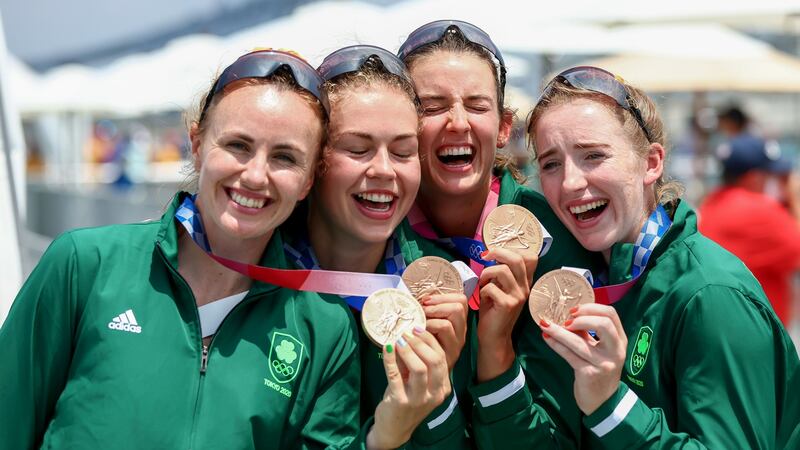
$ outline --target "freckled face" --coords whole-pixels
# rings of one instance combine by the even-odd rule
[[[616,242],[634,242],[649,213],[649,199],[653,199],[653,185],[660,175],[662,168],[659,160],[655,170],[648,167],[648,159],[637,154],[619,119],[612,114],[605,105],[596,100],[580,98],[547,109],[536,122],[534,132],[542,190],[548,202],[560,219],[587,250],[610,253],[610,249]]]
[[[441,51],[423,56],[416,60],[410,69],[411,74],[424,111],[422,132],[420,138],[420,155],[422,174],[421,195],[428,198],[457,196],[480,192],[488,185],[494,163],[496,149],[506,145],[510,131],[510,123],[503,122],[497,105],[497,93],[492,69],[487,62],[472,54]]]
[[[331,106],[328,147],[324,153],[326,169],[316,182],[313,191],[314,206],[326,221],[336,226],[336,236],[346,236],[357,242],[373,243],[386,241],[405,216],[415,199],[420,183],[420,166],[418,154],[418,116],[413,102],[403,93],[393,88],[378,85],[347,92]]]
[[[242,86],[226,94],[209,112],[204,134],[192,134],[192,149],[199,174],[199,181],[197,205],[203,217],[206,230],[210,237],[245,239],[269,239],[274,229],[287,219],[298,201],[306,196],[313,180],[312,166],[320,150],[322,125],[311,105],[297,93],[267,85]]]

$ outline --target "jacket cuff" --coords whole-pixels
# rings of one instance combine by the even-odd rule
[[[614,394],[593,413],[583,418],[584,425],[588,427],[605,448],[630,448],[635,446],[640,440],[649,427],[652,416],[652,412],[625,383],[620,382],[617,392]]]
[[[529,391],[525,388],[526,382],[525,375],[519,363],[515,360],[511,367],[505,372],[496,378],[478,385],[469,386],[469,390],[475,403],[477,413],[481,421],[485,423],[491,423],[512,415],[528,407],[533,402]]]
[[[432,412],[429,415],[414,431],[410,441],[419,446],[430,446],[451,436],[453,433],[460,432],[465,429],[466,423],[460,408],[458,406],[458,399],[454,390],[447,399]]]

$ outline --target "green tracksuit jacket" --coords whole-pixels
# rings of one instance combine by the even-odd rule
[[[794,347],[754,277],[737,258],[697,232],[695,213],[683,202],[674,211],[673,225],[652,254],[647,270],[629,292],[615,305],[628,337],[627,356],[618,392],[590,416],[583,416],[575,403],[573,391],[574,370],[543,342],[540,331],[531,322],[520,335],[518,356],[527,376],[527,386],[502,402],[486,407],[482,414],[496,418],[480,445],[484,448],[641,448],[800,449],[800,364]],[[629,243],[613,246],[609,270],[612,285],[629,280],[634,247]],[[506,379],[515,376],[514,369],[503,375]]]
[[[465,431],[467,421],[464,414],[469,412],[470,405],[467,388],[472,372],[471,356],[474,352],[468,341],[462,351],[461,356],[451,374],[453,392],[415,431],[411,439],[403,448],[434,448],[438,449],[451,448],[463,448],[469,445]],[[373,422],[373,416],[375,409],[382,399],[387,386],[385,371],[382,360],[382,349],[371,342],[359,324],[358,341],[362,374],[361,397],[362,435],[366,434]],[[437,256],[452,260],[448,253],[416,234],[404,219],[395,231],[394,236],[397,241],[405,263],[409,264],[422,256]],[[290,245],[301,232],[307,237],[306,222],[308,202],[304,202],[296,210],[292,217],[282,228]],[[375,273],[387,273],[382,260]],[[360,312],[350,309],[355,321],[360,322]],[[469,322],[475,319],[474,312],[468,316],[468,328],[471,328]],[[335,296],[325,294],[325,298],[339,298]]]
[[[173,215],[184,194],[177,196],[160,221],[71,231],[55,240],[23,286],[0,333],[0,448],[11,450],[35,448],[78,449],[217,449],[345,447],[358,433],[358,387],[360,378],[354,323],[343,302],[255,282],[244,300],[226,317],[210,345],[205,359],[196,302],[189,287],[178,272],[177,229]],[[261,264],[286,268],[280,234],[276,231],[262,257]]]
[[[472,384],[469,389],[473,403],[473,411],[471,418],[473,432],[478,448],[491,448],[497,442],[500,449],[514,441],[517,430],[504,430],[504,426],[516,427],[520,426],[520,416],[523,422],[527,421],[531,412],[527,410],[520,414],[516,399],[524,394],[531,398],[525,382],[526,373],[522,371],[519,364],[515,363],[510,369],[496,379],[480,384]],[[584,267],[595,270],[603,266],[602,255],[592,253],[583,248],[562,223],[541,194],[517,183],[508,171],[504,171],[499,174],[501,182],[498,204],[518,204],[532,212],[553,237],[553,243],[547,254],[539,260],[534,275],[534,281],[547,272],[566,266]],[[526,307],[521,313],[514,330],[514,341],[518,358],[524,348],[519,348],[519,342],[533,334],[540,335]],[[538,414],[535,419],[551,424],[548,414]],[[541,408],[531,402],[530,406],[538,412]],[[477,336],[474,336],[475,344],[473,348],[477,351]]]
[[[515,410],[503,407],[493,408],[482,408],[481,403],[494,404],[512,396],[524,386],[524,378],[518,364],[514,365],[511,370],[499,378],[480,385],[474,385],[474,378],[478,345],[476,321],[477,315],[471,311],[470,315],[467,344],[464,351],[470,353],[468,358],[463,352],[458,364],[465,364],[469,360],[471,372],[466,376],[466,366],[462,370],[461,375],[455,377],[459,402],[462,406],[464,419],[471,438],[470,445],[474,446],[490,439],[487,435],[493,433],[493,425],[497,420],[514,414]],[[500,178],[500,188],[498,204],[514,204],[522,206],[532,212],[553,237],[553,244],[549,251],[538,263],[534,279],[549,271],[568,265],[592,268],[598,267],[602,262],[601,256],[587,251],[580,245],[559,220],[542,195],[517,183],[508,171],[502,171],[497,174]],[[531,321],[526,308],[522,313],[518,322],[516,334],[520,333],[524,324]],[[418,237],[427,244],[419,246],[425,255],[431,251],[430,243]],[[458,384],[461,379],[470,381],[466,386]],[[462,392],[466,387],[469,392]],[[362,364],[366,364],[362,358]]]

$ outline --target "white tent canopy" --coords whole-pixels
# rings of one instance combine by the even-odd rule
[[[621,42],[630,42],[629,48],[623,54],[590,60],[580,63],[602,67],[620,76],[649,92],[710,91],[783,92],[800,92],[800,59],[778,51],[767,44],[748,37],[721,25],[653,25],[623,27],[610,32]]]
[[[553,4],[532,13],[530,3],[521,0],[497,1],[498,5],[488,9],[483,0],[445,0],[438,2],[413,0],[384,7],[353,1],[334,1],[314,3],[297,9],[292,15],[248,29],[224,38],[207,35],[196,35],[179,38],[156,51],[124,57],[100,69],[74,65],[59,67],[39,76],[18,65],[11,82],[22,113],[26,115],[63,111],[109,113],[119,115],[137,115],[143,113],[185,109],[206,90],[217,71],[248,50],[264,46],[293,48],[306,56],[313,65],[318,64],[324,55],[339,47],[356,43],[369,43],[395,50],[411,30],[428,21],[446,17],[474,22],[486,30],[502,50],[521,55],[552,54],[609,54],[648,55],[652,58],[681,56],[705,59],[764,55],[773,51],[768,45],[722,26],[714,25],[667,26],[659,25],[608,28],[565,20],[602,20],[609,17],[621,18],[621,14],[643,14],[647,9],[667,7],[625,0],[614,0],[600,8],[586,0]],[[790,1],[766,0],[761,7],[762,11],[791,11]],[[523,74],[528,61],[509,54],[509,71],[513,74]],[[752,12],[751,2],[734,1],[731,5]],[[688,9],[688,0],[677,0],[674,10]],[[671,66],[670,71],[683,71],[683,66]],[[694,5],[701,12],[703,5]]]

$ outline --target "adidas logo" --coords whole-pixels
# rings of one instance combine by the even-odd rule
[[[135,333],[141,333],[142,329],[138,324],[133,313],[132,309],[128,309],[128,310],[118,316],[113,318],[111,322],[108,323],[108,328],[113,329]]]

